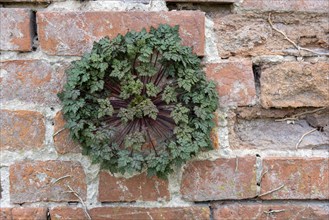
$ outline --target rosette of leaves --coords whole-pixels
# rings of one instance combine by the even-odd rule
[[[213,112],[217,109],[218,99],[214,83],[206,80],[199,58],[193,53],[191,48],[182,45],[177,26],[160,25],[157,29],[152,27],[148,33],[145,29],[139,32],[132,31],[123,36],[119,35],[111,40],[106,37],[95,43],[90,53],[86,53],[81,60],[72,62],[71,66],[67,71],[67,82],[59,96],[63,105],[62,110],[73,139],[79,142],[83,149],[83,154],[89,155],[94,163],[100,163],[103,168],[115,172],[127,173],[140,172],[147,168],[148,175],[156,175],[164,178],[171,172],[174,165],[180,165],[201,151],[212,149],[212,145],[209,134],[214,125],[213,118]]]

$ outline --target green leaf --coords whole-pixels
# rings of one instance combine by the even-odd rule
[[[171,102],[176,102],[177,100],[177,94],[174,88],[168,85],[167,85],[164,90],[162,96],[162,100],[165,101],[168,105]]]
[[[146,89],[146,94],[150,97],[156,97],[159,92],[160,92],[160,88],[153,84],[153,83],[149,83],[145,85]]]
[[[177,125],[179,122],[188,123],[188,117],[189,109],[185,107],[180,104],[178,104],[171,113],[171,116]]]

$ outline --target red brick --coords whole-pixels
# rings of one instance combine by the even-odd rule
[[[0,208],[0,219],[3,220],[47,220],[47,215],[48,209],[46,208],[26,208],[21,207],[19,208]]]
[[[256,99],[256,93],[251,61],[247,60],[241,60],[237,61],[233,61],[216,63],[210,63],[206,65],[206,74],[208,78],[216,81],[218,93],[220,97],[220,105],[225,106],[242,106],[251,105],[255,103]]]
[[[159,220],[157,219],[166,220],[186,219],[201,220],[210,220],[210,212],[209,207],[195,206],[190,207],[177,207],[171,208],[167,207],[159,208],[152,208],[130,207],[104,207],[94,208],[89,211],[92,219],[101,220],[122,220],[134,219],[138,220],[151,219]],[[58,208],[51,209],[50,212],[51,219],[60,220],[70,220],[77,219],[82,220],[87,219],[85,214],[81,208],[56,207]]]
[[[13,150],[29,150],[35,148],[40,148],[44,145],[45,131],[45,119],[43,115],[37,112],[21,110],[17,111],[5,110],[0,110],[1,117],[0,118],[0,149]]]
[[[238,1],[236,0],[164,0],[167,2],[182,2],[186,3],[184,2],[200,3],[220,3],[224,4],[225,2],[225,4],[230,3],[234,3]]]
[[[59,100],[56,95],[60,91],[65,80],[64,73],[64,64],[51,65],[51,64],[43,60],[14,60],[12,61],[6,61],[0,63],[1,70],[0,85],[2,89],[0,96],[0,101],[8,101],[15,100],[34,103],[51,105],[58,104]]]
[[[263,199],[329,199],[329,162],[328,158],[284,158],[265,158],[263,161],[263,171],[269,170],[264,176],[261,182],[261,194],[276,189],[283,185],[284,187],[272,193],[261,197]]]
[[[81,208],[62,207],[56,207],[49,210],[51,220],[78,220],[76,219],[83,220],[88,220],[88,218],[83,209]]]
[[[204,55],[205,29],[205,13],[196,11],[173,11],[171,12],[38,12],[37,15],[38,30],[40,43],[42,50],[51,55],[79,55],[91,49],[93,41],[99,40],[101,38],[107,36],[113,38],[120,34],[124,34],[130,30],[140,31],[143,27],[157,26],[162,23],[173,25],[180,25],[180,33],[183,39],[182,44],[192,46],[198,55]]]
[[[31,3],[46,3],[57,2],[66,1],[64,0],[0,0],[0,2],[10,2],[10,3],[14,2],[18,2]]]
[[[328,0],[302,0],[304,1],[296,0],[288,0],[290,1],[284,0],[244,0],[242,4],[241,3],[242,8],[246,9],[270,11],[290,11],[297,12],[295,11],[317,12],[328,12],[329,10],[329,4]]]
[[[285,62],[262,69],[260,81],[261,87],[261,103],[264,108],[276,107],[280,108],[285,107],[303,107],[305,106],[320,107],[329,105],[329,62],[323,62],[309,63],[305,62]]]
[[[80,201],[74,194],[70,192],[69,186],[78,193],[81,198],[85,200],[86,198],[86,177],[82,167],[79,162],[65,161],[36,161],[32,162],[21,162],[10,166],[10,198],[12,203],[38,202],[39,201]]]
[[[0,206],[0,219],[3,220],[12,220],[12,215],[11,211],[12,213],[12,208],[1,208]]]
[[[104,202],[119,202],[123,201],[128,202],[140,200],[141,201],[146,201],[169,200],[170,196],[168,188],[168,181],[163,180],[156,177],[149,178],[145,173],[137,175],[127,179],[125,178],[117,178],[109,174],[108,172],[103,171],[100,173],[99,188],[99,201]]]
[[[261,220],[276,219],[280,220],[291,219],[310,219],[325,220],[329,219],[329,209],[328,205],[323,204],[297,203],[286,203],[280,202],[268,204],[257,203],[253,202],[237,202],[239,203],[218,204],[214,205],[214,220],[230,219],[239,220],[251,219],[256,220]],[[272,214],[268,213],[272,211]]]
[[[79,144],[71,139],[69,130],[67,129],[63,130],[66,122],[65,121],[61,112],[58,112],[55,117],[54,120],[54,144],[58,153],[60,154],[73,153],[80,153],[81,151]]]
[[[210,15],[214,23],[214,28],[215,34],[219,40],[217,42],[217,48],[220,57],[225,58],[229,57],[273,55],[287,55],[300,56],[299,51],[279,33],[273,30],[268,23],[268,13],[249,12],[242,14],[230,14],[224,15],[221,13],[214,13]],[[328,16],[322,14],[314,15],[310,13],[273,13],[272,20],[275,27],[285,32],[288,37],[300,46],[311,49],[328,53],[329,51],[329,42],[327,34],[328,20]],[[307,54],[303,51],[301,51],[302,56]]]
[[[107,208],[95,208],[90,211],[92,218],[99,220],[113,219],[120,220],[125,220],[134,218],[135,219],[161,219],[166,220],[183,219],[206,220],[210,219],[210,211],[208,207],[186,207],[164,208],[148,208],[126,207],[115,207]]]
[[[0,8],[0,21],[1,19],[0,26],[1,31],[0,40],[0,50],[21,51],[31,51],[32,47],[32,35],[31,37],[32,29],[31,18],[32,14],[31,10],[27,9],[11,8]]]
[[[255,164],[257,160],[253,157],[236,158],[228,159],[221,158],[214,161],[193,161],[188,164],[183,173],[181,188],[181,193],[184,199],[191,201],[205,201],[214,200],[237,199],[251,198],[256,196],[256,169]]]

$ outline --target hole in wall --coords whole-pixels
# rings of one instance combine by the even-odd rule
[[[258,154],[256,154],[256,157],[262,157]]]
[[[261,66],[254,64],[253,63],[252,67],[254,79],[256,92],[257,97],[259,97],[260,93],[260,89],[261,85],[260,81],[261,73]]]
[[[167,2],[167,9],[168,7],[169,11],[176,10],[176,11],[183,10],[199,10],[204,12],[208,15],[216,14],[217,15],[226,15],[232,13],[232,11],[234,8],[233,4],[227,3],[220,4],[218,3],[209,3],[205,2],[201,3],[179,3]]]
[[[36,15],[36,11],[32,11],[31,18],[31,30],[32,46],[32,51],[36,51],[39,45],[37,29]]]

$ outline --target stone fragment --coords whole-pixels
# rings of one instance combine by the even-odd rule
[[[262,68],[260,83],[261,84],[260,97],[262,106],[266,108],[274,107],[278,108],[287,107],[316,107],[329,106],[329,62],[323,62],[310,63],[306,62],[284,62],[265,68],[267,67]]]
[[[273,11],[286,11],[299,12],[297,11],[307,12],[328,13],[329,9],[329,5],[327,0],[305,0],[301,1],[297,0],[289,0],[291,1],[283,0],[244,0],[241,6],[243,9],[252,10]]]
[[[217,37],[217,47],[220,58],[237,57],[244,57],[270,55],[316,56],[316,54],[310,53],[303,51],[299,51],[279,33],[273,30],[269,24],[268,19],[269,12],[251,12],[240,14],[230,14],[212,13],[211,17],[214,23],[214,30]],[[329,23],[327,14],[288,13],[273,13],[271,17],[274,26],[284,32],[293,41],[300,46],[323,53],[329,53],[329,48],[328,27]]]

